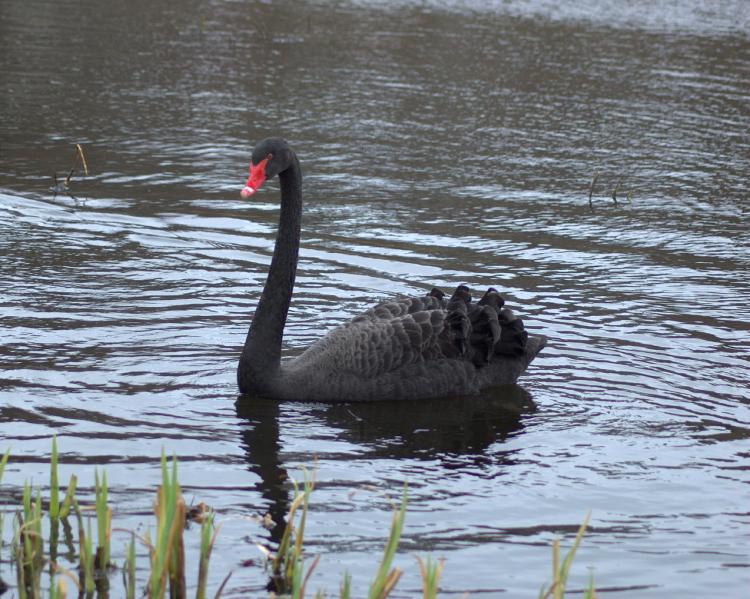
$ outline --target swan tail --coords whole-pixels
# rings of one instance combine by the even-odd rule
[[[495,288],[489,288],[479,301],[472,303],[471,291],[466,285],[459,285],[448,299],[440,289],[434,288],[424,296],[399,299],[380,303],[354,318],[341,328],[349,331],[337,333],[366,350],[351,353],[360,357],[357,364],[351,364],[351,370],[369,377],[398,368],[408,363],[446,359],[460,359],[471,363],[478,369],[505,358],[518,358],[530,352],[527,348],[529,337],[522,320],[515,315]],[[529,359],[536,355],[537,349]]]
[[[502,329],[498,319],[498,312],[491,306],[478,306],[471,316],[472,325],[471,344],[475,349],[473,360],[476,366],[481,366],[489,363],[494,353],[494,349],[497,343],[501,341],[502,333]]]
[[[505,306],[505,300],[495,288],[490,288],[476,304],[471,304],[471,296],[468,287],[461,285],[456,290],[447,305],[446,323],[449,334],[460,355],[471,359],[475,366],[482,367],[491,362],[494,356],[516,357],[524,355],[529,337],[521,318],[517,317],[510,308]]]
[[[456,289],[454,293],[447,304],[447,313],[445,319],[447,327],[448,333],[459,356],[464,357],[470,353],[471,344],[472,324],[469,315],[469,307],[471,303],[471,297],[469,288],[464,285],[460,285]]]
[[[510,308],[504,307],[499,312],[499,321],[501,325],[501,337],[498,343],[495,344],[494,351],[495,355],[522,356],[526,351],[526,346],[528,339],[528,334],[524,327],[523,320],[515,315]]]
[[[501,339],[502,333],[502,328],[498,318],[499,311],[503,306],[505,301],[495,288],[489,288],[474,308],[470,314],[470,318],[472,325],[472,344],[476,350],[472,360],[478,368],[489,363],[494,353],[494,348]]]

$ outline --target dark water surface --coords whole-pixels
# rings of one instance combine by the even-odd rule
[[[550,572],[549,541],[559,535],[569,539],[589,508],[593,523],[574,566],[573,589],[584,585],[591,565],[599,586],[613,597],[746,597],[749,588],[750,328],[750,47],[747,2],[534,2],[280,2],[276,3],[138,2],[3,2],[0,6],[0,449],[13,448],[0,497],[11,505],[25,479],[46,483],[51,433],[59,435],[63,480],[76,471],[85,494],[93,483],[93,464],[106,464],[117,525],[134,528],[148,521],[161,447],[179,456],[186,493],[215,507],[224,523],[214,555],[212,589],[233,568],[228,597],[259,596],[267,583],[256,544],[272,536],[249,516],[270,512],[278,520],[289,505],[290,479],[317,459],[317,487],[307,531],[311,553],[324,555],[309,587],[335,590],[345,568],[360,592],[371,579],[390,519],[390,502],[408,479],[410,502],[399,565],[406,569],[398,597],[417,595],[416,553],[447,558],[442,589],[479,596],[533,597]],[[377,300],[465,282],[479,289],[495,283],[533,330],[548,334],[551,343],[516,386],[466,400],[354,406],[258,403],[236,406],[235,365],[271,256],[277,214],[277,183],[247,202],[239,199],[253,142],[272,133],[286,136],[298,151],[305,174],[305,208],[300,268],[285,343],[290,354]],[[52,173],[70,169],[75,142],[83,143],[92,174],[71,180],[75,198],[49,192]],[[115,533],[115,559],[120,562],[127,535]],[[587,191],[594,172],[599,174],[590,208]],[[617,206],[609,196],[621,179]]]

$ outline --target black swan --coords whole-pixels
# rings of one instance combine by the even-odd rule
[[[527,334],[521,321],[504,304],[504,299],[491,287],[478,302],[472,303],[469,288],[461,284],[449,299],[437,288],[422,297],[399,299],[378,304],[345,324],[334,329],[294,359],[281,361],[282,338],[294,286],[300,239],[302,200],[300,167],[296,155],[282,138],[268,138],[254,147],[248,178],[241,194],[244,199],[256,192],[266,179],[279,175],[281,195],[279,228],[268,276],[240,357],[237,374],[240,393],[290,400],[333,401],[357,401],[411,399],[473,394],[486,387],[514,383],[547,342],[544,336]]]

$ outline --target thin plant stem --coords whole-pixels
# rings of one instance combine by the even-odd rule
[[[422,582],[423,595],[423,599],[436,599],[437,595],[440,578],[444,564],[444,560],[433,561],[431,557],[427,557],[426,561],[417,556]]]
[[[404,487],[400,508],[394,511],[389,537],[385,549],[384,554],[375,578],[369,590],[368,599],[383,599],[388,596],[397,583],[402,573],[401,569],[395,568],[391,569],[391,565],[400,540],[406,510],[407,500],[407,488],[405,484]]]
[[[0,460],[0,483],[2,483],[3,473],[4,475],[4,470],[9,458],[10,452],[10,447],[8,447]]]
[[[599,176],[598,173],[594,173],[594,175],[590,184],[589,192],[588,197],[590,207],[592,207],[593,209],[592,197],[595,185],[597,181]]]
[[[126,599],[135,599],[136,593],[136,571],[135,566],[136,562],[135,541],[135,534],[133,533],[127,547],[125,561],[122,572],[126,595]]]
[[[64,519],[68,517],[72,506],[75,500],[75,495],[77,484],[77,478],[75,474],[72,474],[58,514],[60,519]]]
[[[539,594],[539,599],[547,599],[552,596],[555,599],[563,599],[570,569],[577,550],[580,544],[588,524],[590,517],[590,511],[585,517],[577,533],[572,546],[560,563],[560,543],[557,539],[552,543],[553,563],[553,581],[549,588],[543,586]]]
[[[214,529],[214,523],[215,517],[213,512],[209,512],[204,518],[201,524],[201,539],[199,568],[198,581],[196,593],[196,599],[205,599],[206,595],[206,588],[208,576],[208,570],[211,553],[220,528],[219,526]]]
[[[56,435],[53,435],[52,440],[52,447],[50,465],[50,487],[49,510],[49,517],[52,522],[56,522],[59,517],[60,508],[59,495],[58,464],[58,452],[57,448]]]

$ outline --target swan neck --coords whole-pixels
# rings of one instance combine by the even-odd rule
[[[292,164],[279,174],[281,197],[279,226],[269,272],[245,342],[238,370],[238,380],[241,393],[251,392],[262,393],[267,392],[280,366],[283,333],[292,296],[297,266],[300,237],[302,201],[301,188],[301,172],[296,155],[292,154]]]

